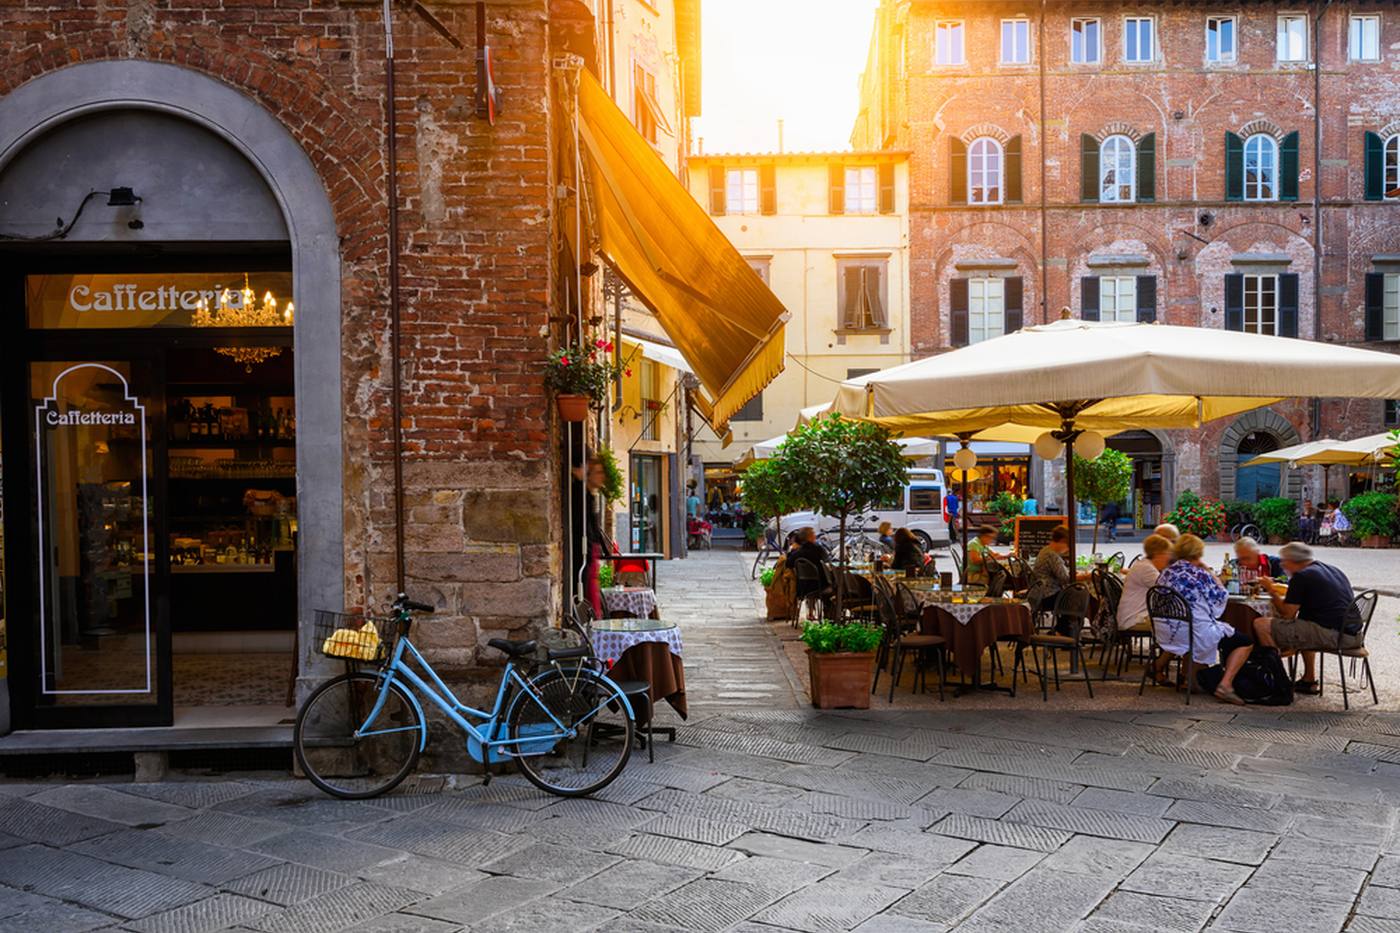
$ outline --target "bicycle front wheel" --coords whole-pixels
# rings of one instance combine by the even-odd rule
[[[531,682],[534,691],[519,693],[509,715],[509,735],[516,743],[508,750],[515,754],[517,766],[527,779],[547,792],[566,797],[584,796],[608,786],[623,770],[631,753],[634,725],[623,695],[613,683],[586,669],[549,672]]]
[[[295,755],[307,778],[324,792],[343,799],[364,799],[385,793],[395,787],[411,772],[419,757],[424,726],[417,706],[397,682],[383,686],[380,676],[364,671],[341,675],[321,685],[310,696],[298,714],[294,734]],[[368,722],[382,688],[385,693],[383,708]]]

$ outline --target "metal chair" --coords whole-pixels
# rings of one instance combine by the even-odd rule
[[[965,583],[963,568],[964,568],[962,551],[959,546],[955,543],[950,542],[948,549],[954,568],[954,573],[956,576],[956,580],[959,585]]]
[[[829,591],[827,575],[824,571],[824,567],[804,558],[798,557],[793,563],[797,591],[806,591],[794,600],[794,608],[791,624],[795,628],[801,615],[801,607],[815,601],[817,612],[814,618],[822,618],[823,598]]]
[[[1139,696],[1143,694],[1150,673],[1155,669],[1157,658],[1164,653],[1156,637],[1157,624],[1186,623],[1188,630],[1188,648],[1183,656],[1165,652],[1178,663],[1178,680],[1182,679],[1182,666],[1185,666],[1186,705],[1190,705],[1190,699],[1194,678],[1194,622],[1190,608],[1183,597],[1174,590],[1161,586],[1153,586],[1147,592],[1147,606],[1152,629],[1151,648],[1140,683]],[[1165,670],[1171,670],[1169,661]]]
[[[868,620],[875,618],[876,610],[871,581],[849,571],[842,570],[837,577],[841,589],[842,609],[847,615]]]
[[[911,689],[926,690],[926,654],[932,650],[937,658],[939,700],[944,702],[945,663],[946,641],[940,636],[904,632],[900,617],[893,600],[883,587],[876,587],[874,593],[877,611],[885,633],[877,657],[876,670],[871,692],[876,694],[882,666],[888,665],[891,679],[888,702],[892,703],[894,691],[902,674],[905,658],[911,651],[916,654],[916,669]]]
[[[1323,655],[1336,655],[1338,659],[1340,681],[1345,709],[1349,710],[1346,667],[1349,659],[1353,668],[1353,678],[1356,674],[1355,666],[1359,660],[1362,667],[1362,673],[1370,688],[1373,698],[1373,704],[1378,705],[1378,697],[1371,670],[1368,651],[1365,645],[1366,636],[1378,601],[1378,593],[1374,590],[1368,590],[1356,595],[1352,605],[1361,624],[1359,644],[1356,648],[1342,649],[1339,644],[1344,633],[1338,632],[1338,648],[1318,652]],[[1324,679],[1323,674],[1324,668],[1323,659],[1318,660],[1318,680],[1320,690]]]
[[[1069,652],[1072,667],[1077,666],[1083,676],[1089,697],[1093,697],[1092,684],[1082,653],[1082,639],[1084,628],[1088,624],[1091,595],[1089,590],[1083,583],[1075,583],[1064,588],[1057,594],[1051,613],[1055,626],[1053,633],[1036,633],[1023,640],[1018,646],[1012,673],[1013,682],[1018,669],[1025,672],[1024,649],[1030,647],[1037,664],[1037,672],[1041,681],[1043,700],[1048,701],[1048,686],[1049,676],[1041,659],[1041,649],[1046,652],[1048,663],[1052,669],[1056,690],[1061,688],[1058,666],[1058,651]]]
[[[1022,558],[1015,554],[1010,554],[1006,561],[1006,568],[1009,575],[1008,587],[1014,594],[1021,595],[1030,587],[1030,567]]]
[[[627,698],[632,707],[634,724],[637,728],[639,740],[643,741],[647,749],[649,762],[654,763],[654,734],[659,733],[673,743],[676,739],[676,729],[672,727],[653,727],[653,708],[650,683],[644,680],[614,680]],[[600,669],[604,665],[594,652],[592,634],[592,608],[585,602],[579,601],[574,604],[573,611],[566,618],[570,626],[581,639],[582,646],[588,649],[587,660]]]

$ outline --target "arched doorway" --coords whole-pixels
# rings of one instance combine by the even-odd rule
[[[1174,498],[1173,477],[1175,454],[1169,443],[1159,434],[1145,430],[1133,430],[1113,435],[1107,439],[1107,446],[1127,454],[1133,463],[1133,472],[1128,497],[1120,506],[1124,524],[1131,519],[1131,526],[1136,529],[1150,529],[1159,524]]]
[[[1243,466],[1259,454],[1300,443],[1302,439],[1292,423],[1275,411],[1267,408],[1245,413],[1228,426],[1222,435],[1217,457],[1221,500],[1242,499],[1250,501],[1281,495],[1296,499],[1300,497],[1302,480],[1298,471],[1286,469],[1285,465],[1271,464],[1249,467]]]
[[[1237,447],[1238,463],[1236,470],[1236,499],[1255,503],[1261,499],[1275,497],[1279,494],[1281,465],[1274,463],[1249,466],[1245,465],[1253,458],[1280,448],[1279,440],[1272,434],[1263,430],[1250,432],[1242,439]]]
[[[207,76],[175,65],[113,60],[68,67],[20,86],[0,102],[0,231],[41,239],[9,252],[0,275],[13,307],[0,321],[0,381],[9,683],[0,700],[0,732],[13,701],[16,726],[169,725],[173,706],[280,709],[293,669],[292,635],[312,607],[343,605],[344,570],[341,445],[339,259],[333,212],[319,175],[289,132],[254,100]],[[222,316],[223,310],[263,305],[274,294],[282,320]],[[200,298],[218,313],[208,325],[195,319]],[[63,237],[52,237],[55,212],[71,225]]]

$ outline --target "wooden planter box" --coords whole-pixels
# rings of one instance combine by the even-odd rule
[[[818,709],[852,708],[865,709],[870,708],[871,686],[874,669],[875,652],[861,652],[816,653],[808,649],[812,701]]]
[[[1367,535],[1362,540],[1362,546],[1366,548],[1386,548],[1390,546],[1392,537],[1384,535]]]

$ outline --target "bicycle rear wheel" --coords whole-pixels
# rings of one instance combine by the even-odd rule
[[[295,756],[308,779],[327,794],[344,799],[363,799],[385,793],[400,783],[412,770],[420,754],[423,725],[419,711],[405,690],[396,683],[388,684],[383,707],[371,723],[365,723],[379,695],[382,680],[371,672],[355,672],[339,676],[317,687],[298,713],[294,734]]]
[[[531,682],[537,693],[523,692],[517,696],[509,715],[509,736],[520,743],[510,748],[523,775],[542,790],[561,796],[584,796],[604,788],[621,773],[631,753],[634,727],[624,696],[615,685],[587,669],[548,672]],[[570,738],[551,738],[561,733],[556,721],[577,734]],[[532,736],[549,737],[533,743],[527,740]]]

